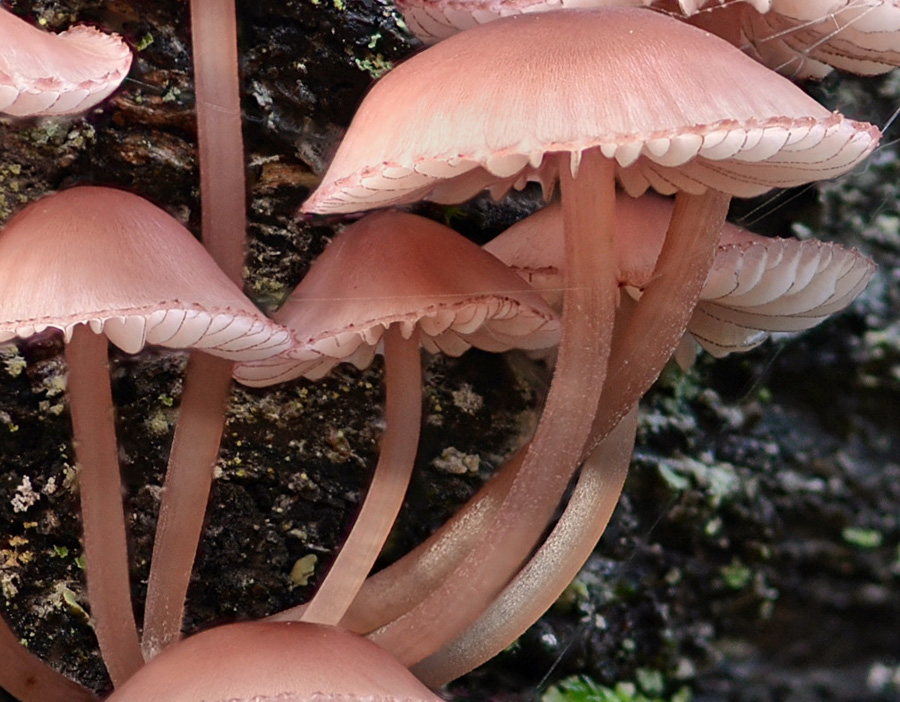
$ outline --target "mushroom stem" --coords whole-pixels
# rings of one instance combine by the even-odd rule
[[[717,242],[728,210],[730,195],[709,189],[702,195],[678,194],[664,243],[656,264],[653,276],[624,330],[613,339],[609,365],[608,383],[592,427],[588,449],[603,439],[655,381],[682,339],[714,260]]]
[[[145,658],[149,660],[180,638],[184,606],[220,444],[231,383],[232,362],[196,350],[190,356],[175,434],[169,459],[159,514],[148,583],[142,643]]]
[[[114,685],[120,684],[143,665],[131,599],[126,530],[109,375],[106,338],[91,331],[87,325],[79,324],[74,327],[71,340],[66,345],[65,354],[68,367],[68,392],[73,428],[73,444],[80,469],[78,475],[81,496],[86,576],[94,627],[104,661]]]
[[[414,674],[430,687],[437,688],[482,664],[507,647],[548,610],[575,577],[592,552],[604,530],[618,502],[627,473],[634,444],[638,413],[636,405],[585,460],[577,485],[562,516],[547,539],[528,563],[469,629],[435,654],[417,664],[413,669]]]
[[[234,0],[191,0],[191,16],[195,89],[201,182],[202,230],[204,245],[229,278],[240,285],[245,252],[246,202],[243,141],[241,127],[240,85],[237,49],[237,33]]]
[[[230,385],[231,362],[193,353],[186,373],[185,388],[165,484],[153,554],[142,645],[149,658],[180,637],[184,605],[219,446]],[[232,281],[241,285],[245,253],[246,201],[236,22],[234,0],[191,0],[191,19],[201,190],[202,242],[214,260]]]
[[[456,570],[453,576],[408,613],[371,634],[370,638],[397,657],[404,665],[411,665],[434,653],[471,624],[517,571],[539,539],[581,459],[604,381],[618,289],[613,248],[615,193],[614,165],[595,148],[583,153],[579,169],[574,159],[571,168],[561,168],[562,193],[566,242],[566,285],[559,358],[541,419],[518,472],[490,528],[491,538],[480,542]],[[453,611],[452,619],[441,615]]]
[[[403,339],[399,324],[392,324],[384,334],[386,426],[378,462],[365,501],[351,532],[322,584],[306,608],[301,620],[312,623],[335,625],[341,620],[363,584],[386,540],[402,505],[415,461],[420,431],[422,396],[420,355],[417,328],[408,339]]]
[[[96,702],[97,698],[91,691],[55,670],[26,649],[4,619],[0,618],[0,657],[5,662],[0,669],[0,687],[23,702]]]
[[[484,529],[494,515],[521,464],[525,449],[522,449],[448,521],[417,547],[397,561],[367,579],[339,624],[342,628],[361,634],[367,634],[397,618],[420,602],[448,576],[483,534]]]
[[[727,210],[728,197],[710,190],[705,196],[680,195],[676,199],[677,215],[673,213],[669,230],[685,229],[688,238],[667,236],[664,252],[660,254],[652,282],[647,288],[648,301],[637,307],[642,311],[619,321],[624,330],[613,337],[609,374],[592,431],[590,446],[601,441],[627,410],[627,401],[633,406],[656,378],[683,334],[680,329],[693,305],[679,307],[683,316],[673,315],[666,319],[660,305],[653,305],[654,296],[666,306],[674,300],[672,290],[660,290],[665,280],[682,280],[677,289],[693,300],[706,280],[707,252],[714,257],[718,232]],[[460,561],[472,546],[508,490],[509,483],[521,467],[521,451],[451,520],[415,550],[368,580],[341,623],[345,628],[365,634],[398,617],[421,601]],[[625,362],[634,349],[643,349]]]

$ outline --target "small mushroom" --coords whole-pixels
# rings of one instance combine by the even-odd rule
[[[773,332],[806,331],[851,303],[862,292],[875,270],[874,262],[855,249],[846,249],[837,244],[818,241],[763,237],[726,222],[720,233],[714,262],[687,328],[686,346],[690,346],[692,338],[715,357],[748,350],[762,343]],[[485,249],[514,269],[544,295],[553,308],[560,308],[563,281],[562,212],[557,202],[524,219],[485,245]],[[618,225],[615,246],[619,285],[636,300],[651,280],[674,204],[670,199],[649,193],[637,199],[620,194],[617,200]]]
[[[108,698],[109,702],[442,702],[388,653],[363,638],[336,628],[297,622],[249,622],[221,626],[190,637],[165,651],[138,672]]]
[[[132,55],[127,45],[116,35],[110,35],[88,26],[78,25],[56,35],[38,29],[4,9],[0,8],[0,89],[0,112],[19,117],[72,114],[85,111],[99,103],[115,90],[127,74],[131,65]]]
[[[458,356],[472,346],[495,352],[516,348],[539,349],[558,342],[558,320],[547,304],[512,271],[471,242],[436,222],[396,210],[369,215],[344,230],[317,260],[274,319],[292,329],[298,344],[280,357],[237,365],[235,378],[249,385],[263,385],[298,377],[319,378],[341,361],[367,366],[382,343],[385,357],[386,429],[374,477],[357,522],[313,600],[301,610],[285,612],[279,618],[299,616],[305,621],[328,624],[339,622],[371,568],[399,511],[416,455],[421,411],[421,375],[419,348]]]
[[[25,338],[48,329],[60,330],[66,342],[69,398],[79,470],[87,575],[92,614],[101,650],[115,684],[122,681],[143,664],[132,613],[125,528],[107,359],[107,339],[126,352],[135,353],[148,344],[174,348],[199,348],[209,354],[228,359],[266,358],[283,350],[290,345],[290,333],[267,320],[222,273],[190,233],[166,213],[136,195],[108,188],[78,187],[40,199],[14,216],[0,234],[0,341]],[[196,433],[188,442],[206,443],[206,438]]]

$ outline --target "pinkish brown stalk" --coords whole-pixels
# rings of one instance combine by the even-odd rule
[[[170,457],[151,566],[143,639],[144,655],[150,657],[180,637],[184,602],[196,553],[224,423],[232,369],[229,363],[192,358],[188,368],[182,406]],[[241,115],[236,17],[233,0],[191,0],[191,15],[201,191],[202,240],[215,261],[232,281],[241,285],[245,248],[246,224],[246,193]]]
[[[0,616],[0,657],[3,661],[3,665],[0,669],[0,687],[22,702],[59,702],[63,699],[67,702],[97,702],[97,697],[91,691],[61,674],[26,649],[4,619]]]
[[[618,502],[626,478],[634,444],[638,413],[635,406],[610,433],[585,459],[576,487],[562,516],[538,551],[469,628],[434,654],[414,666],[413,672],[429,686],[436,688],[466,673],[492,658],[512,643],[548,610],[574,579],[596,546],[607,525]]]
[[[224,424],[225,411],[230,394],[232,362],[195,351],[190,357],[167,472],[154,545],[145,610],[142,644],[145,657],[151,658],[180,638],[184,607],[193,564],[200,537]]]
[[[81,496],[85,566],[93,623],[104,661],[114,685],[121,684],[143,665],[132,606],[126,531],[108,364],[106,337],[95,334],[83,324],[74,329],[65,352],[69,372],[67,385],[73,428],[73,444],[80,469],[78,475]]]
[[[385,377],[385,431],[375,472],[364,502],[350,535],[342,546],[334,564],[303,613],[301,620],[312,623],[334,625],[340,622],[368,575],[387,538],[400,510],[415,463],[421,423],[422,394],[419,334],[415,330],[407,340],[402,337],[399,325],[392,325],[384,333]]]
[[[412,610],[369,636],[408,666],[435,652],[465,629],[484,610],[524,562],[550,520],[579,462],[603,385],[618,291],[613,252],[615,190],[612,163],[595,150],[581,154],[581,164],[572,156],[572,167],[561,172],[566,241],[566,284],[561,339],[557,366],[540,422],[519,469],[490,526],[491,538],[481,541],[465,559],[450,578]],[[423,626],[423,622],[441,622],[440,612],[449,610],[455,613],[452,622],[443,617],[443,626]],[[467,582],[466,588],[456,587],[458,582]]]

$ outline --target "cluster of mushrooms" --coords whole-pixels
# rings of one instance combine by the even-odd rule
[[[843,4],[823,10],[814,0],[718,4],[617,2],[618,7],[566,8],[567,2],[406,0],[398,5],[427,47],[377,81],[363,101],[320,184],[301,208],[305,214],[343,215],[377,210],[345,226],[271,320],[241,293],[246,223],[235,17],[231,3],[191,0],[200,160],[203,246],[172,216],[135,194],[89,184],[61,191],[26,205],[0,232],[0,341],[12,341],[55,330],[64,336],[92,621],[114,688],[109,701],[439,700],[432,690],[474,668],[508,646],[554,602],[591,553],[618,501],[634,445],[638,402],[672,357],[688,366],[701,348],[716,356],[751,349],[774,332],[805,330],[852,302],[875,272],[870,259],[832,243],[764,238],[724,222],[730,199],[831,178],[854,169],[877,146],[879,130],[823,108],[774,68],[798,78],[820,77],[833,67],[874,75],[898,63],[895,4]],[[312,600],[266,620],[221,626],[181,641],[184,603],[215,465],[232,378],[253,388],[325,376],[341,362],[366,368],[378,353],[384,355],[385,427],[377,466],[354,527]],[[370,574],[403,502],[417,453],[422,409],[421,350],[458,356],[473,347],[492,352],[522,349],[554,357],[555,369],[540,421],[526,445],[443,528],[388,568]],[[142,627],[134,621],[107,351],[109,342],[130,354],[150,345],[191,351],[161,505]],[[0,109],[11,118],[64,115],[87,111],[112,92],[128,72],[132,54],[120,39],[83,26],[52,36],[0,9]],[[423,200],[453,205],[488,190],[496,199],[536,181],[548,204],[481,248],[440,223],[396,209]],[[24,702],[87,701],[97,696],[38,660],[0,621],[0,686]],[[101,285],[84,285],[85,270],[109,268],[112,255],[120,263]],[[351,657],[371,662],[350,674],[342,662]],[[575,487],[555,525],[552,521],[572,480]],[[68,264],[61,275],[38,250]],[[149,259],[165,274],[142,274]]]

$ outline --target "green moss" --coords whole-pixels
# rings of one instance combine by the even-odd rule
[[[642,669],[637,673],[637,683],[627,682],[620,682],[611,687],[600,685],[587,676],[575,676],[564,680],[548,689],[541,698],[541,702],[690,702],[692,695],[688,687],[681,687],[669,696],[664,694],[664,680],[661,672]]]
[[[752,582],[754,574],[752,569],[744,564],[739,560],[735,558],[730,564],[721,568],[720,573],[726,585],[733,590],[741,590],[745,588]]]
[[[846,527],[842,530],[842,537],[845,542],[860,549],[870,550],[879,548],[883,542],[883,534],[879,531],[875,529],[868,529],[854,526]]]

